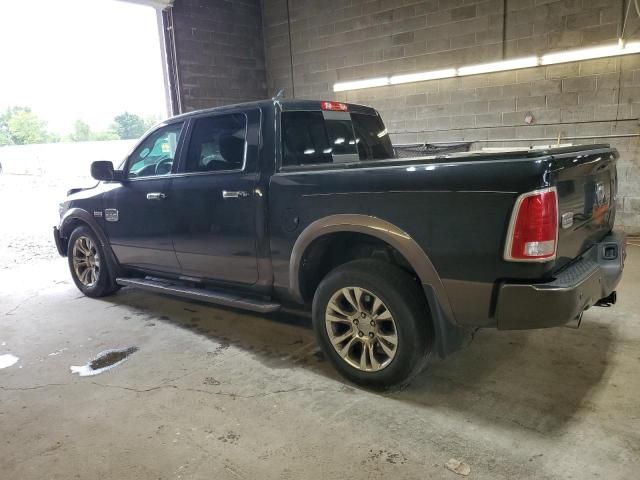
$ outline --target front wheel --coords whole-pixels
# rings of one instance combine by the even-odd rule
[[[394,265],[374,260],[355,260],[332,270],[320,283],[313,300],[313,322],[315,332],[322,349],[336,369],[344,376],[355,383],[374,388],[386,388],[406,383],[421,370],[431,349],[433,338],[427,305],[419,285],[409,274]]]
[[[73,231],[69,238],[67,255],[69,267],[73,281],[81,292],[90,297],[102,297],[113,293],[119,289],[111,277],[103,249],[93,231],[89,227],[80,226]]]

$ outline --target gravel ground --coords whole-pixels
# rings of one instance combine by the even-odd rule
[[[0,269],[12,268],[18,265],[58,257],[52,235],[52,227],[58,223],[58,205],[69,188],[91,184],[91,179],[73,177],[61,178],[50,176],[22,175],[0,174]]]

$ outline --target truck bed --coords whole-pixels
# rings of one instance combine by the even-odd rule
[[[299,232],[315,220],[336,213],[349,213],[375,216],[396,225],[417,241],[430,258],[447,289],[453,305],[458,305],[457,318],[463,323],[478,325],[478,306],[483,313],[481,323],[493,325],[491,299],[493,287],[503,280],[548,281],[561,269],[611,231],[615,216],[615,162],[619,154],[607,145],[589,145],[539,151],[492,153],[461,153],[439,156],[318,165],[290,169],[284,168],[272,176],[270,190],[272,252],[276,287],[288,284],[288,275],[277,267],[285,262]],[[566,228],[560,228],[557,259],[542,263],[506,262],[503,257],[508,226],[516,199],[523,193],[552,186],[558,190],[559,217],[570,212],[574,223]],[[291,232],[282,226],[282,217],[300,219],[297,228]]]

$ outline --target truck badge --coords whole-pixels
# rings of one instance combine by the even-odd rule
[[[117,222],[119,219],[119,213],[117,209],[105,209],[104,214],[105,212],[105,220],[111,222]]]

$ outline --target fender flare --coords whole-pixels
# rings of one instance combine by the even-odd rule
[[[424,288],[432,289],[440,308],[449,320],[454,322],[454,315],[444,286],[436,270],[428,256],[411,236],[398,227],[386,221],[376,217],[358,214],[338,214],[322,218],[313,222],[304,229],[297,239],[292,250],[289,272],[290,294],[299,301],[303,302],[300,285],[300,272],[302,259],[307,249],[312,242],[324,235],[339,232],[355,232],[370,235],[387,243],[400,252],[417,274]],[[432,310],[436,306],[429,306]]]
[[[80,208],[70,208],[63,216],[60,222],[59,231],[61,237],[68,238],[72,232],[70,229],[72,223],[76,220],[83,222],[95,233],[106,255],[110,267],[114,275],[113,281],[118,276],[121,271],[121,267],[114,254],[104,230],[102,228],[91,214],[85,210]]]
[[[59,230],[62,237],[68,238],[71,233],[69,229],[74,220],[79,220],[88,225],[98,237],[101,244],[105,248],[109,246],[107,238],[103,230],[92,215],[85,210],[80,208],[70,208],[63,216],[60,222]]]

